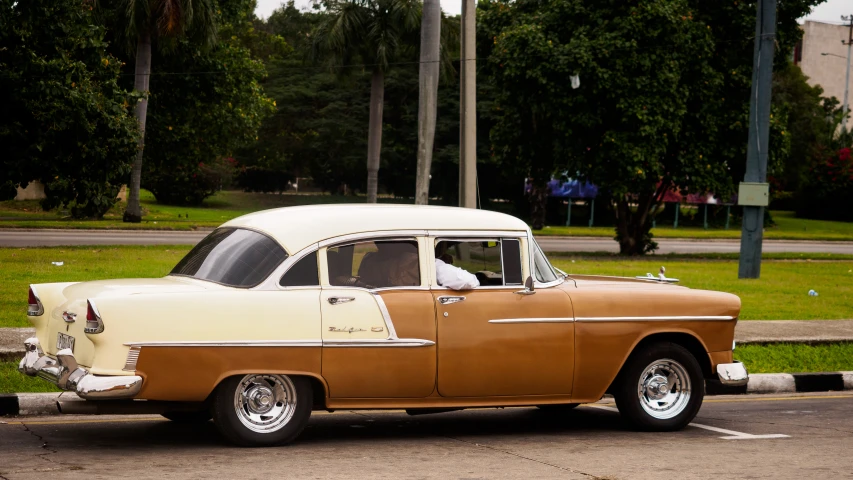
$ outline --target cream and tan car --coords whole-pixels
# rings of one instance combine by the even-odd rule
[[[665,276],[638,279],[564,274],[551,266],[525,223],[513,217],[489,211],[441,207],[336,205],[285,208],[254,213],[227,222],[198,243],[165,278],[41,284],[30,287],[28,313],[37,335],[26,342],[27,352],[19,367],[24,374],[37,375],[80,397],[59,401],[62,413],[159,413],[175,421],[214,421],[225,437],[238,444],[257,446],[290,442],[303,430],[313,409],[406,409],[412,414],[478,407],[533,406],[557,412],[613,394],[622,416],[638,429],[677,430],[692,421],[703,401],[706,379],[718,378],[726,385],[743,385],[748,372],[732,358],[733,334],[741,303],[735,295],[673,286]],[[437,282],[436,265],[443,262],[476,275],[479,287],[453,291]]]

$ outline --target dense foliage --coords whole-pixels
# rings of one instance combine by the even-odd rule
[[[488,71],[497,86],[496,107],[501,113],[491,135],[495,152],[504,164],[524,165],[533,180],[531,194],[535,207],[544,199],[544,183],[556,172],[564,169],[598,185],[611,197],[616,211],[616,239],[623,254],[642,254],[657,247],[651,239],[652,206],[661,203],[668,190],[690,193],[713,192],[726,200],[744,173],[755,17],[755,2],[703,2],[684,0],[645,2],[558,0],[496,0],[480,4],[483,11],[481,24],[491,38]],[[801,35],[796,22],[815,1],[780,2],[778,43],[781,60]],[[783,134],[785,117],[777,112],[771,123],[771,171],[787,153],[788,143]],[[574,75],[580,76],[580,88],[574,89],[569,80]],[[541,225],[541,214],[532,218],[534,227]]]
[[[47,210],[65,204],[75,218],[100,217],[113,206],[136,151],[136,123],[129,114],[130,96],[118,84],[120,60],[106,52],[105,30],[92,15],[92,3],[76,0],[34,0],[28,1],[0,0],[0,144],[3,150],[0,159],[0,197],[11,198],[15,196],[15,187],[36,180],[44,184],[47,197],[42,203]]]

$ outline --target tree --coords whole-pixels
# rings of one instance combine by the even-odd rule
[[[441,34],[441,9],[438,0],[424,0],[421,27],[419,78],[418,140],[415,204],[429,204],[429,191],[430,175],[436,124]]]
[[[129,113],[129,102],[133,98],[119,86],[120,61],[108,53],[104,30],[93,16],[91,4],[77,0],[34,0],[28,1],[0,0],[0,144],[4,153],[0,157],[0,189],[4,198],[14,198],[16,185],[26,186],[29,181],[38,180],[45,185],[46,198],[41,203],[46,210],[65,204],[74,218],[99,218],[114,205],[124,177],[129,171],[136,148],[137,125]]]
[[[203,45],[212,45],[216,30],[214,0],[117,0],[115,11],[123,27],[123,34],[130,41],[135,40],[136,48],[135,75],[134,90],[140,95],[134,111],[140,130],[138,150],[131,173],[127,208],[124,215],[124,221],[137,223],[141,222],[142,214],[139,199],[145,139],[149,86],[151,73],[152,43],[155,42],[164,50],[174,49],[180,39],[192,39]]]
[[[490,135],[503,164],[522,163],[533,180],[532,196],[544,198],[544,184],[555,170],[566,170],[596,184],[613,199],[617,219],[616,236],[622,254],[637,255],[656,249],[651,234],[652,206],[660,204],[667,190],[679,189],[682,193],[715,193],[724,199],[733,191],[734,183],[743,178],[754,28],[755,3],[670,0],[647,3],[603,1],[592,4],[578,0],[496,1],[480,4],[484,14],[481,23],[492,40],[488,68],[497,85],[496,105],[502,113]],[[816,1],[802,0],[780,3],[778,38],[782,58],[798,39],[796,20]],[[568,78],[579,74],[580,87],[573,90]],[[785,145],[771,139],[771,150]],[[542,220],[533,218],[535,228]]]
[[[150,104],[154,115],[149,119],[147,149],[141,185],[152,191],[159,202],[170,204],[197,205],[227,184],[234,171],[234,154],[242,148],[255,142],[262,121],[275,111],[275,101],[264,94],[260,82],[266,74],[263,62],[253,57],[247,44],[261,48],[264,40],[253,37],[253,2],[242,0],[222,1],[217,16],[220,38],[213,47],[205,49],[195,47],[190,40],[180,40],[172,52],[156,52],[152,57],[169,75],[154,76],[151,82],[152,89]]]
[[[349,65],[361,62],[371,69],[370,108],[367,163],[367,202],[376,204],[380,161],[385,83],[385,77],[395,62],[416,44],[417,29],[420,25],[421,5],[417,0],[329,0],[325,5],[329,13],[316,30],[315,45],[317,56],[324,59],[332,66],[343,73]]]

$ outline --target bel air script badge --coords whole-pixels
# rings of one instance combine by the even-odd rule
[[[363,332],[367,330],[359,328],[352,327],[346,328],[348,327],[341,328],[333,327],[329,327],[329,332],[341,332],[348,333],[359,332]]]

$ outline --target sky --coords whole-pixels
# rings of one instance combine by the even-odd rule
[[[812,20],[830,23],[841,23],[840,15],[848,15],[853,14],[853,3],[849,0],[828,0],[814,9],[810,15],[808,15],[800,20]],[[287,0],[257,0],[256,14],[262,18],[267,18],[273,10],[278,7]],[[440,0],[442,8],[448,15],[458,15],[461,11],[461,0]],[[310,8],[313,0],[295,0],[296,7],[305,8]]]

